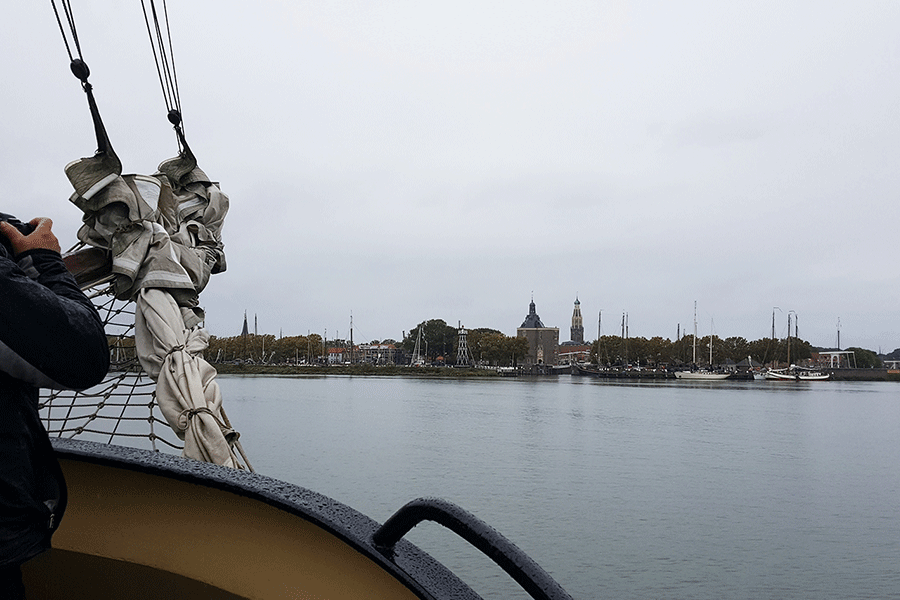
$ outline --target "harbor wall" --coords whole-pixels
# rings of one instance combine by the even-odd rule
[[[850,381],[867,381],[900,380],[900,371],[890,371],[884,368],[841,368],[831,370],[833,380]]]

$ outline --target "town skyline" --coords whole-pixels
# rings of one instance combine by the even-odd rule
[[[739,337],[750,341],[762,339],[786,339],[787,335],[787,319],[789,315],[794,319],[791,325],[791,337],[798,337],[815,348],[828,349],[839,349],[840,329],[835,329],[834,344],[818,343],[805,337],[799,326],[799,312],[791,310],[786,313],[777,306],[769,316],[769,335],[748,336],[737,333],[721,334],[715,331],[711,331],[708,325],[705,332],[698,319],[697,337],[699,341],[711,335],[718,340]],[[631,334],[631,315],[625,310],[610,316],[617,319],[608,330],[604,324],[602,310],[597,310],[597,319],[592,336],[588,318],[584,319],[585,311],[581,310],[584,326],[584,344],[590,344],[603,336],[622,337],[630,337],[650,339],[659,337],[673,342],[693,334],[693,318],[687,328],[680,322],[675,324],[676,334],[671,336],[661,333],[649,334]],[[349,341],[351,315],[342,337],[339,327],[332,330],[334,335],[327,336],[328,327],[319,332],[309,329],[305,334],[301,332],[288,333],[287,337],[314,334],[323,339],[339,340],[345,342]],[[546,327],[560,329],[560,343],[570,341],[576,302],[583,307],[580,297],[576,296],[567,323],[563,325],[552,325],[547,321]],[[485,324],[473,327],[459,321],[450,322],[440,317],[433,317],[419,323],[438,318],[451,327],[461,326],[467,329],[480,329],[497,331],[513,337],[516,333],[514,328],[510,335],[503,329]],[[354,338],[354,343],[359,344],[389,340],[401,342],[412,330],[400,329],[399,334],[380,337]],[[843,343],[848,338],[842,338],[840,347],[858,347],[873,351],[879,355],[885,355],[900,348],[900,344],[891,348],[868,348],[854,344]],[[235,337],[226,333],[211,332],[219,337]],[[253,324],[258,326],[258,313],[253,313]],[[283,328],[279,326],[276,337],[283,337]],[[264,331],[258,335],[276,335],[274,331]],[[777,318],[784,314],[785,321],[781,324]],[[523,318],[528,317],[525,311]],[[772,336],[773,325],[775,335]],[[254,326],[254,334],[258,330]]]

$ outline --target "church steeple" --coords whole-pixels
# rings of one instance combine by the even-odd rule
[[[241,336],[242,336],[246,337],[249,333],[248,328],[247,315],[246,311],[245,311]]]
[[[544,328],[544,326],[536,312],[536,306],[532,296],[529,306],[529,312],[521,326],[521,328]]]
[[[584,332],[583,321],[580,306],[580,302],[577,296],[575,301],[570,332],[570,340],[579,344],[584,344]]]

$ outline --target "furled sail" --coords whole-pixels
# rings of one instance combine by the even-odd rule
[[[77,160],[66,166],[66,173],[75,190],[70,199],[85,215],[77,236],[82,242],[110,253],[116,298],[135,301],[135,344],[141,365],[157,385],[156,400],[166,421],[185,444],[183,454],[187,457],[242,469],[239,435],[231,426],[225,414],[214,368],[201,357],[210,336],[200,325],[204,317],[199,305],[199,293],[205,288],[211,275],[226,269],[221,230],[228,207],[228,197],[198,167],[189,151],[162,163],[154,176],[122,175],[119,161],[104,154]]]

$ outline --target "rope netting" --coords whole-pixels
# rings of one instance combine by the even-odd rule
[[[98,310],[105,324],[110,351],[110,370],[102,383],[85,391],[57,390],[42,390],[40,398],[40,414],[50,437],[75,438],[152,450],[179,453],[183,450],[183,445],[162,417],[155,396],[156,384],[141,368],[136,354],[134,340],[134,302],[117,300],[112,296],[112,285],[105,284],[86,291]]]

